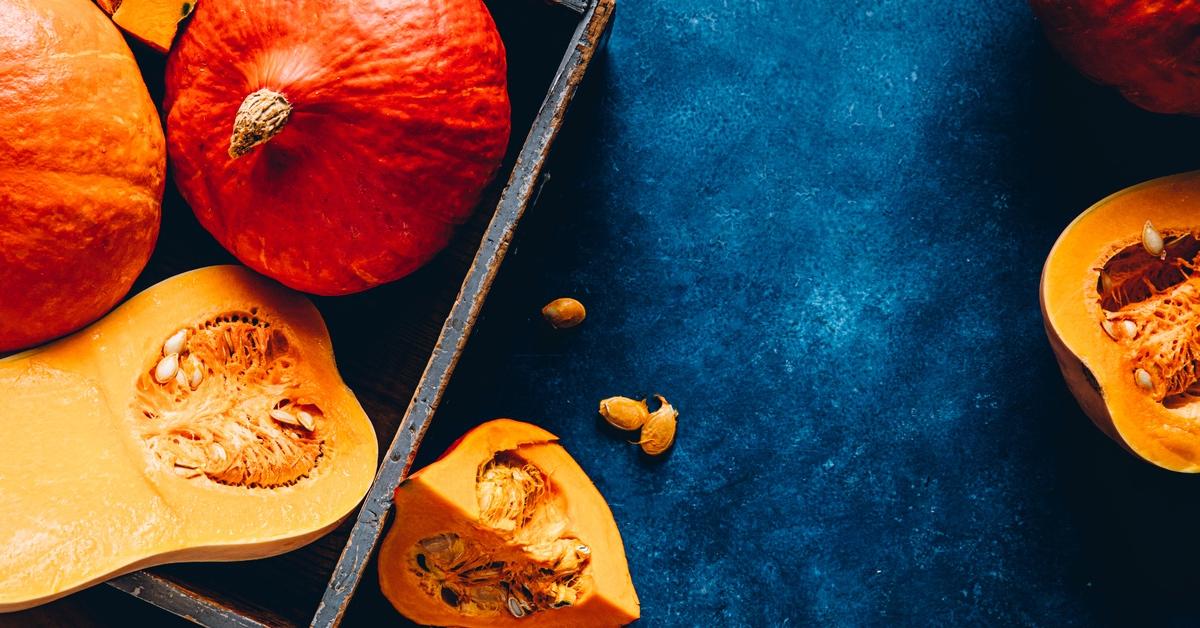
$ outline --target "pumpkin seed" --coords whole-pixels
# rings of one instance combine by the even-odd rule
[[[315,429],[315,422],[313,416],[309,413],[305,411],[299,411],[296,416],[297,420],[304,429],[311,432]]]
[[[519,601],[514,597],[509,597],[506,603],[507,608],[512,615],[517,618],[521,618],[525,615],[525,611]]]
[[[1163,257],[1165,249],[1164,241],[1161,235],[1153,225],[1151,221],[1147,220],[1144,226],[1142,236],[1142,243],[1145,250],[1150,254],[1156,257]]]
[[[1154,385],[1151,375],[1146,369],[1138,368],[1135,372],[1135,382],[1139,387],[1148,392],[1153,391]]]
[[[300,423],[295,416],[288,412],[280,409],[273,409],[268,413],[273,419],[281,423],[295,426],[299,426]]]
[[[1137,325],[1131,320],[1126,319],[1120,322],[1120,329],[1126,338],[1134,338],[1137,334]]]
[[[175,378],[176,384],[181,388],[188,387],[188,378],[184,373],[183,369],[179,369],[176,371]]]
[[[1108,272],[1104,270],[1099,270],[1099,288],[1100,296],[1107,296],[1112,292],[1113,286],[1113,282]]]
[[[181,329],[167,339],[163,348],[163,355],[178,354],[182,353],[186,339],[187,333],[187,329]]]
[[[155,368],[154,375],[155,380],[160,384],[166,384],[174,378],[178,369],[178,354],[172,353],[160,359]]]
[[[191,368],[191,375],[189,379],[189,384],[192,389],[198,388],[204,377],[204,369],[202,364],[193,356],[189,356],[189,364]]]
[[[544,319],[557,329],[573,328],[583,322],[586,316],[586,310],[582,303],[573,298],[566,297],[556,299],[544,306],[541,311]]]
[[[650,416],[645,400],[638,401],[633,399],[621,396],[617,396],[601,400],[598,411],[609,424],[619,429],[631,431],[642,427]]]
[[[658,455],[670,448],[674,441],[677,424],[678,412],[660,395],[656,395],[661,405],[650,417],[642,428],[640,440],[636,444],[640,445],[643,451],[649,455]]]

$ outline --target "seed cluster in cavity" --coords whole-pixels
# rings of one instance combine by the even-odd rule
[[[323,416],[315,394],[297,374],[297,354],[284,331],[253,309],[249,312],[226,313],[194,326],[180,329],[165,339],[159,352],[137,381],[136,410],[143,441],[162,467],[187,479],[254,488],[273,488],[292,484],[311,474],[322,456],[321,432]]]
[[[1174,408],[1183,408],[1200,395],[1200,274],[1195,273],[1200,263],[1200,237],[1193,233],[1162,234],[1148,221],[1143,228],[1140,242],[1122,249],[1099,269],[1096,287],[1103,315],[1100,324],[1105,334],[1127,350],[1131,369],[1130,376],[1134,384],[1156,400]]]
[[[482,529],[448,531],[422,539],[409,550],[409,565],[424,591],[465,616],[487,617],[507,613],[517,618],[579,603],[586,586],[584,574],[590,563],[591,549],[579,539],[565,534],[568,522],[556,491],[541,469],[510,451],[498,455],[480,467],[477,477],[476,492]]]

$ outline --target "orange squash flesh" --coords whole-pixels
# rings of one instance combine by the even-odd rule
[[[377,445],[372,425],[337,373],[326,329],[317,311],[302,297],[240,267],[224,266],[196,270],[165,281],[137,295],[96,324],[57,342],[0,360],[0,534],[0,613],[41,604],[118,574],[165,562],[242,560],[283,553],[317,539],[349,514],[369,487],[376,465]],[[173,377],[158,378],[166,349],[183,358]],[[271,411],[284,419],[306,411],[312,430],[272,418]]]
[[[381,590],[399,611],[413,621],[428,625],[477,626],[618,626],[639,618],[639,603],[630,578],[621,537],[603,497],[552,434],[527,423],[500,418],[473,429],[438,460],[409,477],[396,491],[395,519],[378,556]]]
[[[193,11],[195,4],[198,0],[122,0],[109,5],[115,7],[109,11],[114,22],[126,32],[160,52],[166,52],[170,49],[179,28],[179,23]]]
[[[1060,236],[1046,261],[1041,280],[1040,299],[1046,330],[1064,377],[1084,411],[1100,429],[1136,455],[1158,466],[1181,472],[1200,472],[1200,362],[1200,329],[1200,273],[1193,272],[1200,263],[1200,171],[1148,181],[1105,198],[1079,216]],[[1142,232],[1148,220],[1167,244],[1160,258],[1144,250]]]

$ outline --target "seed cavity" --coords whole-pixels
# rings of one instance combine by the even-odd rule
[[[254,309],[250,312],[229,312],[179,330],[163,341],[164,356],[155,360],[138,381],[134,410],[146,448],[167,470],[190,480],[207,481],[248,488],[272,488],[293,484],[311,475],[322,457],[320,392],[307,381],[285,328],[271,323],[269,316]],[[295,399],[305,399],[302,420],[298,409],[288,405]]]
[[[419,540],[410,551],[411,569],[423,590],[465,615],[479,617],[495,617],[505,613],[518,618],[575,604],[582,594],[582,576],[589,570],[591,550],[582,540],[566,535],[568,527],[563,498],[543,471],[514,452],[502,452],[479,468],[476,484],[476,496],[480,514],[479,525],[441,533]]]
[[[1195,272],[1200,265],[1200,234],[1194,231],[1178,232],[1160,232],[1148,220],[1139,237],[1135,237],[1103,263],[1097,289],[1103,331],[1123,350],[1135,384],[1153,399],[1186,418],[1200,420],[1200,274]],[[1111,287],[1104,291],[1105,276]]]

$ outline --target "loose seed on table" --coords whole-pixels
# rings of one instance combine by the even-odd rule
[[[645,399],[638,401],[627,397],[617,396],[601,400],[599,407],[599,412],[610,425],[625,430],[635,430],[641,427],[650,417]]]
[[[583,322],[586,316],[586,310],[581,302],[572,298],[560,298],[552,301],[543,307],[541,311],[544,318],[556,329],[573,328]]]
[[[661,405],[650,417],[642,428],[640,440],[636,444],[640,445],[643,451],[649,455],[659,455],[669,449],[674,440],[677,424],[678,412],[660,395],[656,395]]]

